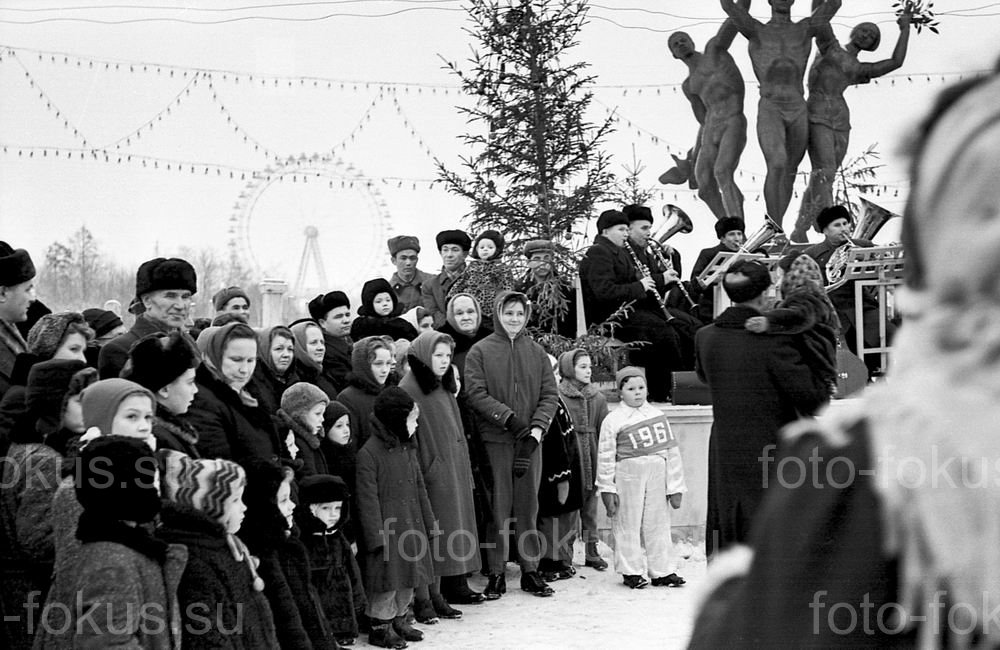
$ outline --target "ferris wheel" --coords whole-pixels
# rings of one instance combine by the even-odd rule
[[[316,155],[308,157],[303,154],[271,165],[253,175],[240,193],[230,217],[230,252],[258,278],[268,277],[288,279],[297,278],[294,288],[301,292],[322,292],[336,288],[351,291],[370,278],[378,276],[388,277],[389,261],[385,243],[393,231],[386,201],[373,181],[352,165],[336,157]],[[304,268],[309,250],[316,267],[311,277]]]

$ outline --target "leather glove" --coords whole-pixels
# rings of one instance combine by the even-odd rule
[[[529,435],[520,439],[516,447],[515,456],[513,463],[513,473],[514,477],[519,478],[523,477],[527,472],[531,463],[532,456],[538,446],[538,441],[533,437]]]

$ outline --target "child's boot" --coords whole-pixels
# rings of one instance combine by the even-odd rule
[[[585,566],[593,568],[599,571],[603,571],[608,568],[608,564],[600,555],[598,549],[597,542],[587,542],[585,545]]]
[[[412,627],[405,615],[394,617],[391,628],[401,637],[407,641],[412,641],[417,642],[423,640],[424,636],[422,632]]]
[[[397,634],[393,627],[393,621],[374,619],[370,619],[370,629],[368,637],[369,644],[378,647],[395,649],[398,650],[407,647],[407,642]]]
[[[439,621],[438,615],[432,603],[429,599],[415,599],[413,603],[413,611],[415,620],[419,623],[427,625],[437,624]]]

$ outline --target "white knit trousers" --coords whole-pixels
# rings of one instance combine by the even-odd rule
[[[616,516],[612,518],[612,529],[615,541],[614,558],[616,572],[623,575],[643,575],[647,573],[651,579],[671,574],[671,518],[667,501],[665,480],[666,462],[661,456],[651,455],[620,460],[616,464],[615,483],[619,498],[619,508]]]

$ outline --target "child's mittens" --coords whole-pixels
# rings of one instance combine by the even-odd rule
[[[745,329],[754,333],[764,333],[768,330],[769,326],[767,318],[762,316],[756,316],[747,319],[745,322]]]
[[[527,472],[531,463],[532,456],[538,446],[538,441],[532,436],[528,435],[520,439],[517,445],[513,465],[513,473],[514,477],[519,478],[523,477]]]
[[[682,493],[675,493],[668,496],[668,501],[670,505],[673,509],[679,509],[681,505],[682,499]]]
[[[557,499],[559,504],[565,504],[568,498],[569,492],[569,481],[561,481],[556,485],[557,495]]]
[[[619,497],[616,493],[602,492],[601,497],[607,512],[608,517],[613,518],[617,513],[619,506]]]

